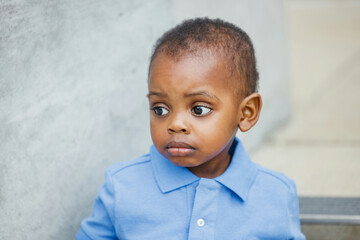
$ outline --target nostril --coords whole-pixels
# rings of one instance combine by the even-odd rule
[[[178,128],[180,129],[172,128],[168,128],[168,132],[171,133],[186,133],[184,134],[188,133],[188,130],[185,128]]]
[[[176,131],[170,128],[167,130],[170,132],[174,132]]]

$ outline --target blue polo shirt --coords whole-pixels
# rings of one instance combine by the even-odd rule
[[[94,205],[92,215],[83,221],[76,238],[78,240],[122,239],[131,240],[186,240],[209,240],[293,239],[305,239],[300,228],[298,208],[298,199],[294,182],[281,173],[266,169],[252,162],[238,139],[235,139],[236,145],[230,165],[223,174],[213,179],[200,178],[191,173],[187,168],[176,166],[160,154],[153,145],[150,149],[150,153],[132,161],[118,163],[110,167],[106,173],[106,182],[100,189]]]

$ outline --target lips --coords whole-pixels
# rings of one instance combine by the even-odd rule
[[[166,151],[172,156],[187,156],[193,153],[196,149],[190,145],[186,143],[182,142],[173,142],[175,141],[168,143],[166,146]]]

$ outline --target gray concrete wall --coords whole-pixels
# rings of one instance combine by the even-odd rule
[[[102,182],[105,169],[112,163],[129,159],[147,152],[150,143],[147,102],[145,97],[148,61],[154,41],[166,30],[185,18],[199,16],[221,17],[243,27],[253,39],[257,53],[261,79],[260,93],[264,96],[264,107],[260,122],[250,134],[245,136],[247,146],[252,149],[274,127],[286,119],[289,113],[283,13],[282,1],[232,1],[208,1],[122,0],[41,1],[9,0],[0,2],[0,239],[72,239],[78,229],[81,219],[89,215],[97,190]]]

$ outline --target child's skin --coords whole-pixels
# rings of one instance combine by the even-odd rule
[[[226,69],[228,61],[219,56],[213,51],[205,51],[199,50],[195,53],[186,54],[177,59],[162,53],[158,54],[153,61],[149,73],[149,91],[148,95],[151,112],[150,117],[151,136],[155,146],[161,154],[176,165],[186,167],[198,177],[213,178],[222,174],[226,170],[232,158],[228,153],[238,128],[244,132],[250,129],[258,120],[262,104],[261,96],[256,92],[248,96],[236,96],[233,81],[242,81],[231,75]]]
[[[262,104],[261,96],[256,92],[258,79],[254,50],[250,39],[246,33],[236,26],[218,19],[197,18],[188,20],[164,33],[155,44],[148,75],[148,95],[150,110],[151,136],[154,144],[148,154],[127,162],[113,165],[106,171],[106,182],[101,188],[95,202],[93,214],[82,223],[77,239],[163,239],[165,235],[178,239],[291,239],[305,239],[300,231],[300,223],[298,217],[298,204],[295,183],[282,174],[268,170],[252,162],[242,145],[235,137],[238,129],[244,132],[252,128],[258,120]]]

